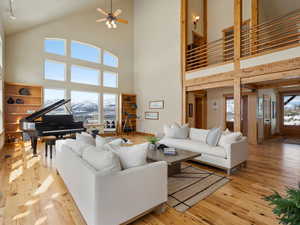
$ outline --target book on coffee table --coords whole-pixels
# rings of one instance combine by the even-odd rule
[[[164,150],[163,150],[165,155],[176,155],[177,153],[175,148],[164,148]]]

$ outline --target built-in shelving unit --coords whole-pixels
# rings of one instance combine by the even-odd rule
[[[120,107],[119,114],[120,112],[119,119],[119,133],[136,132],[137,112],[137,102],[136,95],[134,94],[121,94],[120,97],[119,101]]]
[[[19,128],[19,121],[23,118],[31,114],[42,107],[43,101],[43,89],[41,86],[31,85],[16,83],[5,83],[5,124],[6,142],[11,143],[19,142],[22,138],[22,132]],[[24,95],[20,94],[20,91],[23,87],[29,91],[29,95]],[[13,103],[9,104],[8,101],[9,98],[13,99]],[[17,99],[19,99],[21,103],[16,103]]]

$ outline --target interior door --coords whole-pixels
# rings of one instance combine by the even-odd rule
[[[271,96],[267,95],[264,95],[263,98],[264,101],[263,106],[263,123],[264,129],[263,127],[264,133],[264,140],[265,140],[271,137]]]
[[[196,109],[195,114],[196,112],[195,123],[195,127],[201,129],[206,129],[206,116],[207,118],[206,111],[206,96],[197,96],[195,99],[195,103]]]

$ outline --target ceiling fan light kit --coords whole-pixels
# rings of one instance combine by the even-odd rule
[[[117,27],[117,23],[121,23],[128,24],[128,21],[123,19],[118,18],[118,17],[122,12],[122,10],[121,9],[117,9],[113,14],[112,9],[112,0],[111,1],[110,8],[110,12],[108,13],[102,9],[101,8],[97,8],[97,12],[98,11],[107,17],[105,18],[101,18],[95,21],[98,22],[105,22],[106,26],[110,29],[116,29]]]

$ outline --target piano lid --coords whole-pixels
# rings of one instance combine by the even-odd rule
[[[63,99],[59,101],[36,112],[35,112],[29,116],[28,116],[21,120],[21,121],[24,120],[22,121],[32,122],[37,119],[41,117],[49,112],[50,112],[67,103],[70,102],[70,99]]]

